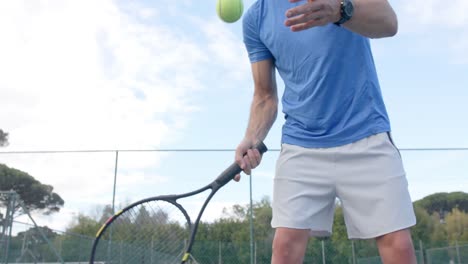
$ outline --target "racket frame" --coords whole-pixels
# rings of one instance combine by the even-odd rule
[[[211,183],[203,187],[193,191],[181,194],[163,195],[146,198],[133,203],[120,210],[108,219],[101,227],[96,234],[95,239],[93,243],[90,260],[89,264],[94,264],[94,260],[97,247],[98,244],[102,235],[107,229],[120,215],[134,207],[144,203],[158,200],[170,203],[178,208],[183,214],[187,221],[190,234],[189,241],[184,252],[181,262],[181,264],[185,263],[189,259],[191,250],[194,243],[200,220],[208,204],[217,191],[233,179],[234,179],[235,175],[239,174],[242,170],[237,163],[234,163],[226,169]],[[205,191],[211,189],[210,193],[201,207],[193,226],[190,217],[185,209],[176,200],[196,195]],[[259,142],[254,148],[258,150],[262,154],[268,150],[263,142]]]

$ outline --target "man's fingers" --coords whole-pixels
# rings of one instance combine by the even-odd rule
[[[309,21],[305,23],[300,23],[302,24],[295,25],[291,27],[291,30],[295,32],[308,29],[312,27],[318,26],[322,26],[326,24],[323,19],[314,19],[316,20]]]
[[[286,20],[285,23],[286,26],[293,26],[299,24],[306,23],[310,21],[316,20],[316,19],[320,18],[320,13],[316,12],[312,13],[310,13],[293,17]]]
[[[245,151],[240,147],[236,150],[235,159],[236,163],[239,165],[243,172],[247,174],[247,175],[251,175],[251,173],[252,169],[256,167],[260,164],[262,156],[259,151],[260,150],[254,149],[248,149]],[[237,174],[234,178],[235,181],[239,181],[241,177],[240,178],[240,174]]]
[[[305,4],[304,4],[290,9],[286,11],[286,16],[287,18],[291,18],[297,16],[305,14],[312,13],[319,11],[322,9],[322,6],[318,4],[315,2],[310,2]]]
[[[235,159],[236,163],[240,166],[241,169],[244,169],[245,165],[244,162],[243,155],[242,155],[240,150],[237,150],[235,155]]]
[[[251,173],[251,168],[250,159],[247,154],[245,157],[244,155],[244,166],[243,171],[248,175],[252,174]]]
[[[256,155],[253,153],[256,151],[252,150],[248,150],[248,154],[247,155],[249,159],[250,165],[250,166],[252,169],[256,167],[257,165],[258,167],[258,161]]]
[[[308,2],[299,6],[290,9],[286,11],[286,15],[287,19],[284,23],[286,26],[290,27],[292,31],[296,32],[318,26],[322,26],[327,24],[336,20],[336,15],[337,11],[335,7],[330,3],[318,0],[308,0]]]
[[[255,160],[256,158],[257,166],[260,164],[262,156],[258,150],[256,148],[253,152],[254,154]]]
[[[237,174],[234,178],[235,181],[238,182],[239,182],[241,177],[240,174]]]

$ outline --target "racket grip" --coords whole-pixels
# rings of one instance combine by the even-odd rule
[[[230,166],[223,172],[221,174],[215,181],[215,182],[218,186],[216,187],[219,188],[223,186],[233,179],[235,175],[239,174],[242,170],[239,165],[235,162]],[[260,142],[254,146],[254,149],[257,149],[260,153],[261,154],[265,153],[268,149],[264,143]]]

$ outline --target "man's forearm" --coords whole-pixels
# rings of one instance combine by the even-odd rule
[[[266,137],[268,133],[276,119],[277,116],[278,100],[276,96],[272,94],[268,95],[254,95],[253,100],[251,107],[250,113],[249,124],[246,132],[245,137],[246,138],[253,141],[263,141]]]
[[[343,26],[354,32],[370,38],[380,38],[392,36],[397,33],[398,27],[397,16],[387,0],[354,0],[354,16],[347,22]]]

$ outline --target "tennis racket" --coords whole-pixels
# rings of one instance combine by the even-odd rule
[[[163,264],[188,263],[191,258],[191,253],[200,220],[207,205],[216,192],[234,178],[236,174],[242,171],[237,163],[233,163],[212,182],[204,187],[194,191],[177,195],[166,195],[153,197],[138,201],[124,208],[108,219],[98,231],[92,247],[90,264],[105,263],[146,263],[159,263]],[[207,190],[211,190],[198,213],[195,222],[191,222],[190,216],[178,200],[184,198],[190,198]],[[267,151],[267,147],[261,142],[254,147],[262,154]]]

